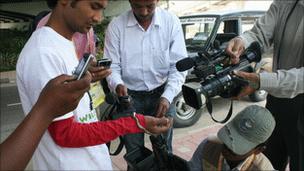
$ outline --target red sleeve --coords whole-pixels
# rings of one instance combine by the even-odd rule
[[[119,136],[124,135],[130,133],[139,133],[143,131],[137,127],[135,120],[131,117],[126,117],[120,118],[116,120],[102,121],[90,123],[80,123],[75,121],[73,116],[70,118],[53,122],[48,128],[49,133],[57,145],[64,147],[84,147],[97,145],[106,143],[118,137]],[[140,124],[144,127],[146,127],[144,115],[136,114],[136,116],[139,120]]]

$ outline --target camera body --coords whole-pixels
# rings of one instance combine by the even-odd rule
[[[94,57],[92,54],[86,53],[85,53],[81,59],[79,63],[73,73],[73,76],[75,76],[77,80],[81,79],[88,69],[89,66],[91,61]]]
[[[253,62],[259,62],[261,59],[261,52],[259,44],[256,41],[249,46],[241,56],[239,64],[233,65],[229,65],[229,57],[224,51],[218,52],[214,54],[200,54],[200,56],[196,58],[193,70],[191,73],[196,76],[193,79],[182,86],[182,92],[186,103],[190,106],[196,109],[200,109],[206,102],[210,98],[218,95],[224,98],[227,98],[235,96],[238,94],[243,86],[248,85],[248,81],[244,80],[244,79],[233,74],[233,71],[239,71],[254,72],[254,69],[251,64]]]
[[[102,66],[106,68],[109,68],[112,63],[112,60],[108,58],[102,58],[104,59],[97,60],[97,65],[98,67]]]
[[[126,115],[130,115],[131,116],[136,110],[133,105],[134,102],[133,101],[131,97],[132,96],[126,95],[128,96],[117,96],[115,93],[111,92],[106,94],[105,100],[107,103],[116,107],[116,110],[114,114],[112,115],[113,119],[115,119],[126,116]]]

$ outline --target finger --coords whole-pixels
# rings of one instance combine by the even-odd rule
[[[154,115],[158,118],[162,117],[162,106],[159,104],[157,108],[156,115]]]
[[[242,97],[246,96],[246,94],[244,90],[242,91],[237,95],[236,100],[240,100]]]
[[[97,66],[97,61],[94,57],[91,63],[91,66]]]
[[[228,53],[232,53],[232,51],[234,44],[235,44],[233,40],[231,40],[230,42],[229,40],[228,46],[226,48],[226,52]]]
[[[155,133],[157,134],[167,132],[170,126],[165,126],[161,127],[157,127]]]
[[[89,71],[92,73],[94,73],[98,72],[102,70],[102,67],[94,66],[93,65],[89,67]]]
[[[101,79],[105,78],[111,74],[112,73],[111,69],[104,69],[106,70],[101,70],[97,72],[94,72],[94,79]]]
[[[239,99],[252,93],[250,92],[253,92],[253,89],[251,87],[247,86],[245,87],[243,87],[241,92],[237,95],[238,100]]]
[[[91,73],[87,71],[86,74],[79,80],[85,80],[89,85],[90,81],[91,83],[92,77]]]
[[[80,100],[81,100],[84,95],[86,91],[80,92],[82,91],[78,91],[78,98],[77,96],[74,102],[75,103],[77,103],[78,104]]]
[[[55,83],[56,84],[67,82],[74,80],[75,80],[75,77],[73,76],[68,75],[64,74],[62,74],[52,79],[51,81]]]
[[[241,71],[233,71],[234,74],[240,77],[245,78],[245,79],[249,77],[249,73]]]
[[[157,124],[160,125],[165,126],[169,124],[170,124],[170,119],[166,117],[160,117],[162,118],[158,118],[158,120]]]
[[[88,73],[86,73],[84,77],[79,80],[74,80],[76,81],[69,82],[66,84],[65,84],[71,91],[75,91],[80,90],[85,91],[89,89],[90,87],[91,78],[92,78],[90,74]]]
[[[161,117],[166,116],[166,114],[168,110],[167,106],[165,105],[162,106],[162,110],[161,115],[162,113]]]

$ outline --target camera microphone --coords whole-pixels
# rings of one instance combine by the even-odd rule
[[[182,72],[187,70],[193,67],[194,65],[195,67],[195,60],[189,57],[179,60],[176,64],[176,67],[179,72]]]

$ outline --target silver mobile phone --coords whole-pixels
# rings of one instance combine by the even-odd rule
[[[83,56],[83,57],[80,61],[78,65],[73,73],[73,74],[76,78],[77,80],[81,79],[88,69],[90,62],[94,57],[92,54],[86,53]]]
[[[102,58],[104,59],[97,60],[97,66],[102,66],[106,68],[109,68],[112,62],[112,60],[108,58]]]

